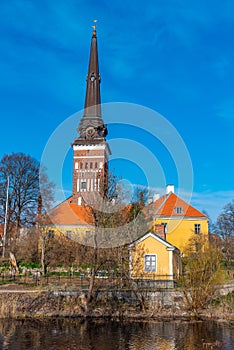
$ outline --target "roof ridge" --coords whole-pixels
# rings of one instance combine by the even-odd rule
[[[169,197],[169,196],[172,192],[169,193],[164,195],[165,197],[162,202],[156,210],[156,214],[155,212],[154,215],[158,215],[157,214],[159,211],[164,205],[166,201]],[[163,198],[164,197],[162,197],[158,199],[155,203],[158,203],[156,202]]]
[[[69,198],[72,198],[72,195],[70,196],[62,201],[62,202],[59,203],[48,211],[47,214],[51,213],[51,212],[57,208],[59,206],[69,200]]]

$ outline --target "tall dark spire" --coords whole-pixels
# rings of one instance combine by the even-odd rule
[[[92,35],[90,53],[88,73],[86,80],[87,81],[86,88],[86,93],[84,109],[84,114],[82,118],[78,127],[78,131],[81,138],[90,139],[103,138],[106,136],[107,132],[106,126],[104,125],[101,114],[100,82],[101,82],[99,71],[98,56],[97,40],[96,29],[95,25]]]
[[[100,106],[100,78],[98,60],[97,38],[96,34],[96,30],[94,30],[92,36],[90,54],[89,65],[87,79],[87,84],[86,93],[85,104],[84,109],[88,108],[92,106],[94,106],[92,113],[95,114],[99,116],[101,115]]]
[[[88,72],[87,79],[85,105],[84,113],[79,124],[78,129],[79,137],[76,138],[72,144],[74,154],[73,159],[73,186],[72,203],[84,204],[85,194],[93,192],[94,193],[102,193],[106,191],[108,180],[108,160],[111,153],[109,146],[105,139],[107,133],[107,129],[102,119],[100,101],[100,79],[98,61],[97,39],[96,32],[96,27],[94,24],[92,36]]]

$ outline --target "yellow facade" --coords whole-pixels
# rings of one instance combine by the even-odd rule
[[[163,240],[159,237],[152,233],[148,233],[142,238],[137,241],[131,246],[130,255],[130,265],[131,277],[134,279],[146,279],[171,280],[180,274],[180,254],[179,250],[167,242]],[[147,271],[146,260],[148,256],[155,257],[155,271]]]
[[[195,217],[191,218],[186,217],[172,218],[174,217],[165,218],[161,217],[155,219],[155,224],[160,224],[162,223],[166,224],[166,237],[167,241],[176,247],[183,252],[191,239],[196,236],[195,229],[195,225],[200,225],[200,232],[198,233],[208,237],[208,218]]]
[[[62,225],[49,225],[45,227],[44,226],[44,231],[40,232],[43,234],[43,233],[47,235],[52,238],[55,237],[59,237],[59,235],[62,235],[67,238],[72,240],[80,244],[87,245],[92,245],[93,239],[92,240],[94,231],[93,226],[88,226]]]

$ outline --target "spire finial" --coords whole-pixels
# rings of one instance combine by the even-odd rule
[[[97,34],[96,33],[97,24],[96,26],[97,21],[95,18],[93,21],[94,24],[92,25],[93,31],[93,35]]]

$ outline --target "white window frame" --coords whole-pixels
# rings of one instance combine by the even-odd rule
[[[149,273],[153,273],[157,271],[157,254],[145,254],[144,257],[144,271]],[[147,260],[149,257],[149,265],[148,263],[149,268],[147,268]],[[155,258],[154,265],[155,266],[153,266],[152,262],[153,264],[153,257]]]
[[[67,230],[66,232],[66,236],[69,240],[70,238],[71,240],[72,232],[71,230]]]
[[[176,207],[174,207],[174,210],[176,214],[183,214],[183,208],[180,206]]]
[[[200,234],[201,232],[201,224],[194,224],[194,233],[196,234]]]

